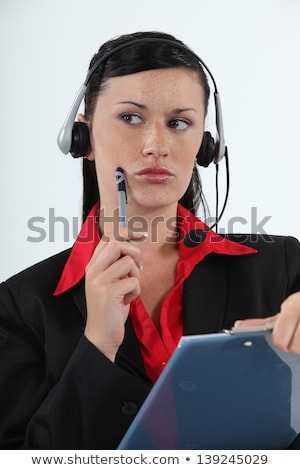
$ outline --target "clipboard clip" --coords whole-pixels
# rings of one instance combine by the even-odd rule
[[[221,330],[222,333],[233,334],[249,333],[262,332],[269,332],[273,330],[275,323],[275,321],[271,321],[273,322],[268,322],[262,325],[249,326],[237,327],[233,327],[230,329],[225,329]]]

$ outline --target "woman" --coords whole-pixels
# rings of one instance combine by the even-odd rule
[[[1,342],[1,447],[39,449],[112,449],[116,448],[183,334],[211,333],[231,327],[236,321],[258,316],[249,323],[260,323],[276,319],[272,341],[280,348],[300,353],[300,244],[292,238],[274,237],[271,244],[259,237],[241,244],[211,232],[195,215],[202,198],[197,166],[212,144],[210,139],[201,147],[209,95],[207,78],[199,61],[173,37],[160,33],[137,33],[120,37],[103,45],[91,61],[90,68],[109,51],[115,50],[91,75],[85,93],[85,114],[79,116],[73,132],[73,141],[79,140],[84,156],[84,224],[74,247],[22,272],[1,285],[0,304],[2,337]],[[128,184],[128,228],[120,228],[115,173],[117,167],[123,168]],[[149,38],[174,40],[179,47],[165,41],[128,44],[131,40]]]

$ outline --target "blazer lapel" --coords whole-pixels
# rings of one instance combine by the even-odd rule
[[[224,263],[220,262],[224,256],[211,253],[202,261],[196,265],[190,277],[185,280],[183,287],[183,306],[184,324],[183,329],[184,335],[215,333],[220,331],[222,327],[225,310],[226,296],[226,280]]]

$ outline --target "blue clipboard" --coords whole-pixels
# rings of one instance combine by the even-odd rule
[[[272,344],[270,331],[248,331],[244,329],[239,332],[228,331],[223,333],[182,337],[177,347],[121,442],[118,449],[204,449],[208,450],[255,449],[286,449],[300,431],[300,356],[278,350]]]

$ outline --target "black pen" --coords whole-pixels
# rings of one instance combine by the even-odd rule
[[[118,167],[115,172],[116,180],[117,192],[118,196],[119,214],[120,226],[123,227],[127,228],[128,224],[126,208],[126,205],[128,201],[127,192],[127,183],[126,178],[124,172],[122,168]]]

